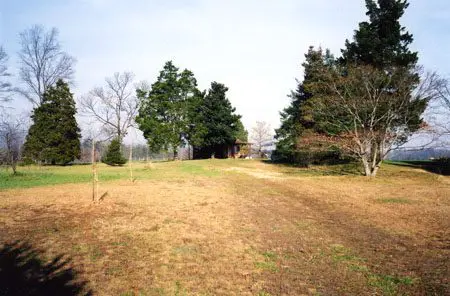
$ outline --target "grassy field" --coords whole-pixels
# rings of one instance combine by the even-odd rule
[[[91,166],[45,167],[22,167],[18,176],[12,176],[6,171],[0,172],[0,289],[34,289],[42,294],[77,295],[89,292],[93,295],[373,295],[450,295],[450,178],[407,166],[383,165],[379,178],[369,179],[355,174],[356,168],[350,165],[304,169],[246,160],[204,160],[196,161],[154,163],[151,167],[138,163],[134,164],[135,183],[128,180],[128,167],[99,166],[100,191],[109,193],[102,202],[94,204],[91,200]]]

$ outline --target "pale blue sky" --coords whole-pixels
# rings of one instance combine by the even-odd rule
[[[137,80],[154,81],[164,62],[170,59],[181,68],[188,68],[194,72],[202,89],[208,88],[210,82],[215,80],[224,83],[230,88],[229,99],[243,117],[244,124],[248,129],[258,120],[268,121],[275,128],[279,123],[279,111],[290,102],[286,96],[296,85],[295,78],[302,78],[301,63],[309,45],[328,47],[337,55],[346,38],[351,38],[359,22],[365,20],[364,0],[317,0],[313,1],[293,0],[229,0],[225,1],[203,0],[170,1],[156,0],[121,1],[117,0],[41,0],[0,0],[0,41],[10,56],[10,72],[17,73],[16,53],[18,49],[18,33],[34,24],[42,24],[48,28],[57,27],[60,32],[60,40],[65,51],[77,58],[75,96],[79,97],[93,87],[102,84],[105,77],[119,71],[134,71]],[[412,48],[419,51],[420,62],[428,69],[435,70],[446,76],[450,73],[450,0],[410,0],[411,5],[401,22],[415,38]],[[30,110],[32,106],[19,98],[14,105],[17,110]]]

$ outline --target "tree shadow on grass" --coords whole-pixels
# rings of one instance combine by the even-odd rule
[[[297,171],[286,172],[286,174],[299,174],[319,176],[342,176],[346,175],[351,176],[359,176],[363,175],[360,164],[356,162],[346,162],[326,164],[315,164],[307,166],[303,166],[298,164],[283,162],[276,162],[269,160],[262,160],[263,163],[279,166],[280,167],[293,168],[300,169]]]
[[[433,173],[442,175],[446,176],[450,176],[450,158],[445,158],[443,159],[439,159],[427,161],[389,161],[388,163],[393,165],[402,166],[406,166],[414,168],[419,168]]]
[[[92,295],[92,292],[86,288],[86,282],[77,280],[77,274],[70,266],[70,259],[66,259],[64,255],[60,255],[52,259],[49,263],[45,263],[41,260],[43,252],[33,248],[27,243],[16,242],[4,245],[0,250],[0,296],[21,295],[67,295],[71,296],[78,295]]]

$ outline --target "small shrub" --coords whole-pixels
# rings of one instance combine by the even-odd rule
[[[121,145],[120,141],[118,138],[114,139],[113,139],[108,147],[108,149],[105,156],[102,158],[102,162],[109,165],[114,166],[120,166],[126,163],[127,161],[123,156],[121,152]]]

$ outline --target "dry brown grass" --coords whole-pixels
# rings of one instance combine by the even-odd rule
[[[91,204],[90,184],[71,184],[25,189],[17,189],[0,192],[0,244],[17,240],[30,242],[37,248],[44,249],[49,259],[62,252],[72,258],[74,267],[89,284],[95,295],[207,295],[371,295],[392,295],[406,293],[413,295],[442,295],[449,293],[450,239],[450,187],[448,178],[406,168],[388,167],[380,178],[372,180],[356,176],[317,176],[295,175],[298,169],[275,166],[255,161],[193,161],[196,166],[190,175],[184,163],[155,164],[155,169],[168,177],[149,180],[141,179],[132,184],[124,180],[103,183],[101,189],[109,192],[101,204]]]

